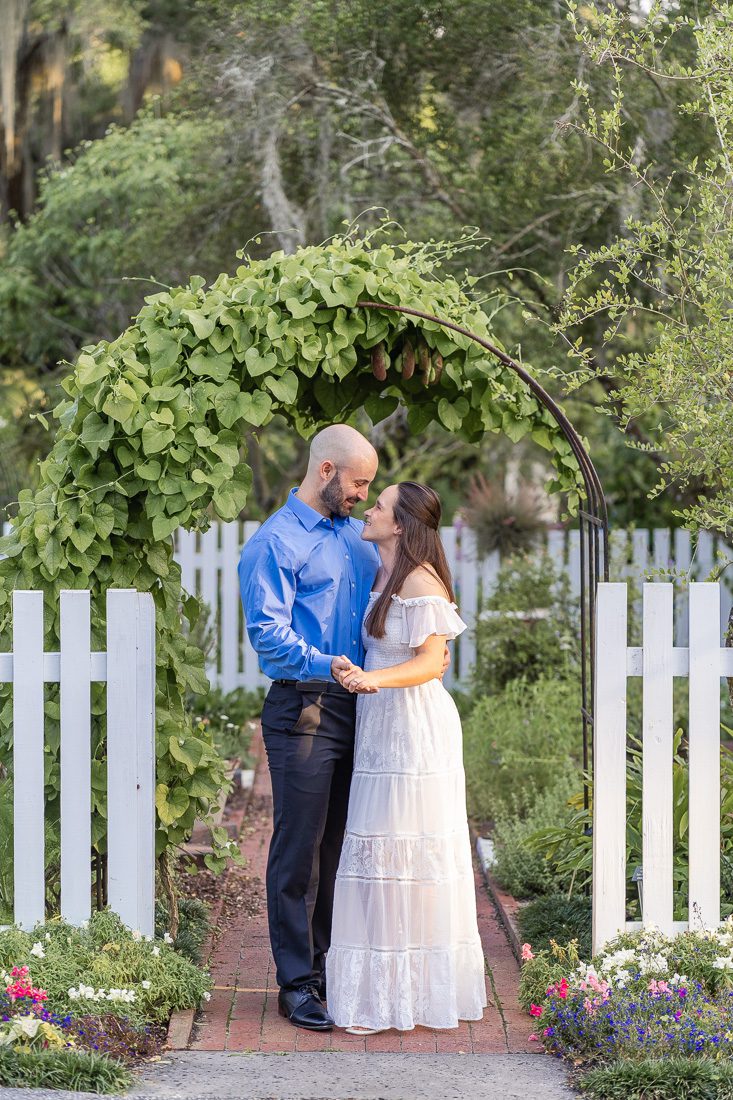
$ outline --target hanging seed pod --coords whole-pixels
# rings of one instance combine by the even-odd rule
[[[410,341],[406,340],[404,345],[403,356],[403,365],[402,376],[405,380],[409,379],[413,376],[415,368],[415,351]]]
[[[371,355],[372,372],[377,380],[381,382],[386,381],[387,372],[384,346],[384,342],[382,340],[372,348]]]
[[[421,336],[418,346],[418,351],[422,381],[425,386],[429,385],[431,364],[430,353],[428,346],[424,339]]]
[[[444,362],[442,354],[438,351],[434,351],[432,358],[432,363],[434,374],[432,380],[432,384],[438,384],[440,380],[443,369]]]

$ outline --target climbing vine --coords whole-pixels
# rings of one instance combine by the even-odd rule
[[[221,274],[209,288],[196,276],[187,285],[151,295],[131,326],[117,339],[84,348],[63,386],[67,397],[52,413],[58,425],[54,446],[41,467],[41,488],[20,493],[12,531],[0,544],[0,635],[9,642],[11,590],[36,587],[46,592],[45,649],[58,649],[60,589],[91,589],[93,646],[104,648],[104,593],[110,585],[153,592],[157,618],[157,853],[186,839],[196,817],[207,816],[224,782],[223,764],[203,726],[193,725],[183,706],[186,691],[207,692],[202,654],[185,639],[183,616],[192,627],[199,614],[199,601],[182,592],[180,566],[174,561],[171,534],[179,527],[206,529],[210,509],[223,520],[234,520],[247,501],[252,472],[241,456],[246,432],[280,414],[305,436],[333,421],[345,421],[364,408],[375,423],[406,402],[410,429],[418,434],[435,421],[471,441],[490,431],[503,431],[515,440],[528,433],[552,454],[558,487],[575,494],[580,480],[572,450],[553,419],[517,376],[471,339],[426,320],[357,305],[362,299],[432,313],[489,338],[488,319],[466,287],[440,273],[446,245],[389,244],[335,237],[329,244],[244,262],[233,274]],[[102,685],[93,685],[93,842],[103,851],[105,840],[104,694]],[[52,819],[59,807],[59,703],[52,693],[46,701],[46,797]],[[12,745],[12,709],[9,684],[0,686],[0,762],[9,763]],[[218,830],[210,866],[221,866],[230,850],[224,830]]]

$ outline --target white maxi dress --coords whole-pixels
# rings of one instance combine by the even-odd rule
[[[358,696],[355,755],[346,833],[336,880],[331,946],[326,957],[328,1010],[337,1025],[409,1030],[419,1025],[435,1028],[455,1028],[460,1020],[479,1020],[487,1003],[483,952],[477,926],[475,891],[466,810],[461,724],[455,704],[438,678],[422,685]],[[467,627],[447,598],[432,596],[404,599],[394,595],[382,639],[374,639],[362,627],[367,670],[399,664],[414,657],[414,649],[433,633],[455,637]]]

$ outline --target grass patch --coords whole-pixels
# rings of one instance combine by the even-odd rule
[[[579,1079],[578,1086],[595,1100],[733,1100],[733,1065],[726,1061],[673,1057],[666,1059],[647,1059],[640,1061],[623,1060],[590,1070]]]
[[[102,1055],[69,1051],[65,1052],[19,1052],[11,1050],[0,1050],[0,1082],[6,1087],[49,1088],[84,1092],[113,1093],[126,1091],[133,1083],[133,1076],[124,1066]]]

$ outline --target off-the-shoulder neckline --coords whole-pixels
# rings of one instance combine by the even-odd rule
[[[396,594],[391,595],[392,600],[404,605],[417,604],[432,601],[438,601],[446,603],[452,608],[457,610],[457,604],[450,601],[446,597],[438,595],[431,595],[403,598]],[[379,595],[383,593],[373,590],[370,592],[370,596]]]

